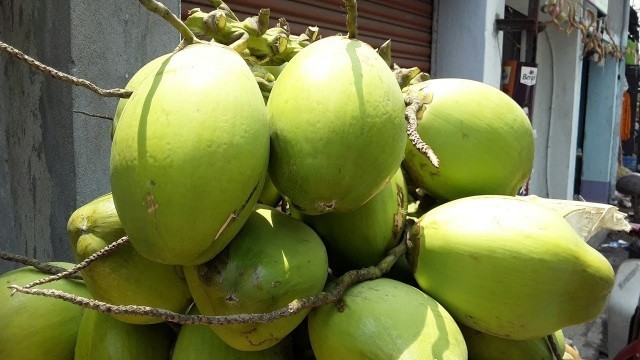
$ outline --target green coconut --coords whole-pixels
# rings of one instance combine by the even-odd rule
[[[316,231],[327,245],[330,253],[335,252],[353,267],[365,267],[377,264],[391,248],[398,244],[405,223],[407,210],[407,193],[402,173],[399,169],[394,176],[379,193],[362,206],[355,210],[347,213],[330,213],[314,216],[299,214],[293,215],[299,217]]]
[[[304,223],[272,208],[258,206],[240,232],[223,252],[207,263],[196,266],[185,266],[184,270],[188,284],[198,309],[205,315],[224,315],[272,312],[283,307],[295,299],[316,294],[323,290],[327,276],[328,262],[325,247],[318,235]],[[258,351],[271,347],[279,342],[298,326],[307,314],[308,309],[295,315],[283,318],[267,323],[255,323],[211,326],[217,335],[230,346],[243,351]]]
[[[407,142],[403,165],[411,181],[437,199],[450,200],[468,196],[488,194],[505,195],[515,195],[531,174],[534,155],[534,140],[532,127],[527,116],[518,104],[502,91],[484,83],[463,79],[433,79],[410,86],[405,91],[422,96],[426,104],[422,113],[418,118],[418,134],[433,150],[440,160],[440,166],[436,169],[427,158],[416,150],[412,144]]]
[[[269,176],[267,174],[263,188],[258,200],[259,203],[267,206],[274,207],[279,203],[281,199],[281,195],[275,187]]]
[[[170,54],[166,54],[152,60],[146,64],[135,73],[125,87],[126,90],[135,91],[145,78],[156,73],[161,66],[165,63]],[[120,98],[117,105],[112,123],[111,137],[113,138],[121,114],[129,98]]]
[[[244,224],[260,194],[266,174],[269,151],[269,138],[264,101],[252,73],[239,55],[227,48],[213,44],[199,44],[190,46],[167,57],[158,71],[144,79],[130,98],[121,115],[113,141],[111,155],[111,184],[115,206],[124,228],[136,250],[143,256],[155,261],[171,264],[198,264],[209,260],[223,249]]]
[[[192,301],[181,267],[154,262],[142,256],[130,245],[126,245],[106,257],[95,261],[89,266],[82,270],[82,276],[93,298],[97,300],[116,305],[139,305],[160,308],[182,313],[188,308]],[[116,212],[111,194],[109,193],[94,200],[76,210],[70,217],[67,227],[74,256],[79,263],[125,235],[124,230]],[[112,315],[122,321],[137,324],[146,324],[163,322],[159,319],[145,316],[121,315]]]
[[[558,330],[551,335],[555,344],[550,344],[549,339],[545,337],[526,340],[514,340],[502,338],[483,333],[460,324],[460,329],[464,337],[468,350],[470,360],[489,360],[506,359],[529,360],[557,360],[557,356],[553,351],[557,351],[559,355],[563,355],[565,351],[565,339],[562,330]]]
[[[491,335],[517,340],[540,338],[567,326],[589,321],[601,313],[614,283],[614,272],[606,258],[585,242],[562,217],[546,207],[514,197],[502,196],[474,196],[448,202],[426,213],[412,229],[408,258],[414,270],[414,276],[420,287],[444,306],[462,324]]]
[[[316,360],[467,360],[467,350],[463,336],[455,321],[443,306],[416,288],[391,279],[382,278],[355,285],[349,289],[338,303],[326,305],[312,310],[308,318],[309,335]]]
[[[235,360],[293,360],[291,339],[287,337],[275,345],[267,349],[260,351],[250,351],[252,352],[238,350],[228,345],[218,337],[212,329],[206,325],[183,325],[180,330],[173,351],[172,360],[208,360],[212,359]],[[200,314],[196,309],[192,309],[189,314]]]
[[[401,91],[392,71],[374,49],[364,42],[341,36],[332,36],[315,42],[302,49],[284,68],[275,82],[267,106],[271,137],[271,155],[269,165],[269,173],[276,188],[295,207],[305,214],[316,215],[329,212],[346,212],[355,210],[375,195],[394,174],[403,159],[406,137],[406,125],[403,114],[405,107]]]
[[[101,360],[124,359],[151,359],[155,360],[170,359],[170,352],[176,335],[171,328],[165,324],[139,325],[122,322],[107,314],[88,309],[83,316],[78,335],[75,351],[75,360]]]
[[[23,286],[33,281],[50,276],[30,267],[23,267],[0,275],[0,332],[0,359],[23,360],[43,360],[47,359],[70,360],[74,359],[74,349],[81,319],[84,312],[82,307],[63,301],[46,297],[16,293],[11,297],[12,290],[7,287],[13,285]],[[82,282],[69,279],[63,279],[50,283],[36,286],[35,289],[53,289],[84,297],[90,297],[89,293]],[[74,264],[55,262],[50,264],[67,269],[72,268]]]

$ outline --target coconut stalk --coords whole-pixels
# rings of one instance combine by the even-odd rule
[[[357,25],[357,5],[356,0],[343,0],[347,11],[347,21],[348,37],[351,39],[356,39],[358,34]]]
[[[262,9],[259,14],[241,21],[229,18],[227,11],[219,8],[207,14],[199,9],[193,9],[184,23],[199,37],[208,39],[228,46],[245,58],[262,65],[280,65],[289,61],[303,48],[320,38],[317,27],[308,27],[304,33],[298,36],[290,34],[289,26],[285,19],[279,19],[275,27],[268,28],[270,9]]]
[[[430,146],[425,143],[421,138],[417,130],[417,118],[425,105],[424,99],[412,96],[405,96],[405,102],[406,106],[405,115],[405,119],[407,122],[407,135],[412,145],[422,154],[428,158],[428,159],[435,168],[439,168],[439,160],[438,158]]]
[[[140,4],[141,4],[150,11],[158,15],[164,19],[177,30],[178,30],[183,37],[182,41],[176,49],[177,52],[188,45],[201,42],[185,24],[163,4],[155,0],[139,0]]]
[[[72,268],[48,277],[30,283],[24,286],[24,288],[28,289],[38,285],[44,284],[59,280],[64,278],[68,278],[76,274],[97,260],[103,258],[116,251],[123,246],[129,244],[129,240],[127,236],[125,236],[112,243],[93,254],[83,261],[76,265]]]
[[[103,89],[92,83],[87,80],[72,76],[50,67],[25,54],[19,50],[5,43],[0,41],[0,50],[25,63],[41,72],[59,80],[69,83],[69,84],[86,88],[99,95],[105,97],[129,98],[133,92],[125,89]]]
[[[56,275],[68,271],[61,267],[37,260],[20,255],[8,253],[9,252],[0,251],[0,259],[13,262],[32,267],[45,274]],[[78,280],[82,280],[81,276],[74,274],[67,277]]]
[[[268,313],[250,314],[239,314],[224,316],[186,315],[162,309],[145,306],[131,305],[114,305],[82,297],[56,290],[46,289],[36,289],[28,286],[34,284],[42,284],[50,281],[43,281],[50,279],[57,280],[65,277],[60,275],[34,282],[26,286],[13,285],[9,286],[15,292],[58,299],[86,308],[105,313],[120,315],[149,316],[159,319],[179,324],[195,324],[218,325],[253,323],[265,323],[300,313],[304,310],[338,302],[346,291],[352,286],[358,283],[379,278],[386,274],[401,256],[407,252],[407,233],[405,227],[405,235],[400,244],[390,250],[385,257],[377,265],[347,272],[327,285],[324,291],[315,295],[293,300],[287,306]],[[122,244],[108,251],[101,251],[101,255],[96,256],[93,261],[114,251]]]
[[[205,13],[198,9],[193,9],[184,23],[198,36],[211,39],[215,42],[226,45],[241,55],[246,55],[247,50],[254,57],[263,58],[279,54],[287,48],[288,29],[277,26],[273,28],[268,28],[270,13],[269,9],[261,9],[258,15],[246,18],[242,21],[231,18],[226,10],[217,9],[209,13]]]

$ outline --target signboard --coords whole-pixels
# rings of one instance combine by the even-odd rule
[[[525,63],[513,60],[504,61],[501,82],[501,89],[516,101],[530,118],[532,117],[535,91],[535,87],[537,80],[537,65],[533,63]]]
[[[608,10],[608,6],[609,0],[587,0],[592,4],[599,10],[606,15]]]
[[[536,83],[537,73],[537,69],[536,67],[526,66],[522,66],[521,69],[520,79],[520,83],[529,86],[535,85]]]

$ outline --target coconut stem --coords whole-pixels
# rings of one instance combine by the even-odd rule
[[[24,288],[28,289],[38,285],[49,283],[58,280],[69,277],[77,273],[88,266],[95,261],[108,255],[116,251],[116,250],[129,243],[129,238],[125,236],[112,243],[88,257],[88,258],[73,267],[73,268],[51,276],[47,278],[39,279],[24,286]]]
[[[397,246],[389,251],[386,257],[375,266],[349,271],[327,286],[326,290],[316,295],[294,300],[284,307],[268,313],[250,314],[240,314],[224,316],[186,315],[152,307],[132,305],[113,305],[55,290],[26,288],[15,285],[8,287],[15,291],[27,294],[49,297],[59,299],[87,308],[105,313],[123,315],[151,316],[155,318],[180,324],[196,324],[219,325],[253,323],[267,323],[282,318],[297,314],[305,310],[335,302],[340,299],[348,288],[358,283],[379,278],[390,270],[400,256],[407,252],[406,238]]]
[[[79,110],[74,110],[71,112],[85,115],[91,117],[96,118],[113,121],[113,117],[111,116],[104,115],[91,113],[85,111]]]
[[[158,15],[164,19],[171,24],[174,28],[180,32],[183,37],[183,41],[180,44],[176,50],[181,50],[187,45],[200,42],[189,28],[174,14],[163,4],[155,0],[138,0],[142,5],[150,11]]]
[[[439,159],[433,151],[430,146],[423,141],[417,131],[417,114],[425,103],[418,99],[406,99],[405,102],[407,105],[405,112],[405,119],[408,123],[407,130],[407,134],[410,141],[417,150],[428,158],[431,163],[435,168],[439,168]]]
[[[18,263],[25,265],[30,266],[45,274],[55,275],[66,271],[66,269],[30,258],[21,255],[13,254],[2,251],[0,251],[0,259],[13,262]],[[75,274],[69,278],[81,280],[82,279],[79,275]]]
[[[356,0],[343,0],[347,11],[347,21],[348,37],[351,39],[356,39],[358,31],[357,28],[357,7]]]
[[[129,98],[133,92],[125,89],[103,89],[84,79],[78,78],[67,74],[45,65],[30,57],[13,47],[5,43],[0,41],[0,51],[6,52],[15,58],[24,62],[42,72],[56,79],[64,81],[70,84],[83,87],[92,91],[104,97],[110,97]]]
[[[225,11],[230,18],[236,21],[240,21],[227,4],[220,0],[210,0],[210,2],[213,6],[215,8],[220,9]]]
[[[558,349],[558,345],[553,334],[546,336],[546,339],[554,356],[556,360],[562,360],[563,358],[563,353]]]

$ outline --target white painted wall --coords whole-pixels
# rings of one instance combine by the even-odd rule
[[[536,132],[534,168],[530,189],[533,194],[546,197],[572,200],[574,192],[575,166],[582,65],[580,35],[575,32],[568,36],[555,28],[548,27],[538,37],[537,59],[539,70],[532,124]]]
[[[496,20],[504,17],[505,0],[486,0],[485,26],[484,33],[485,50],[484,55],[483,82],[491,85],[495,87],[500,87],[501,74],[502,70],[502,57],[503,33],[498,31],[496,27]]]
[[[476,80],[498,87],[500,83],[501,65],[502,33],[495,30],[495,19],[503,17],[505,0],[475,0],[472,6],[468,0],[435,0],[435,19],[432,49],[433,53],[431,75],[435,78],[455,77]]]

